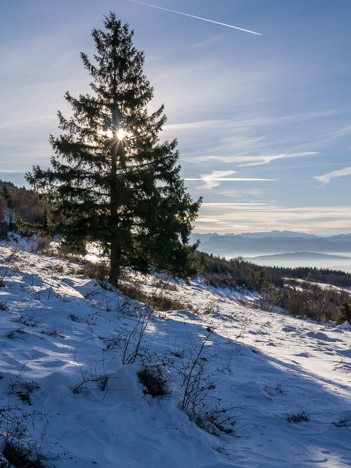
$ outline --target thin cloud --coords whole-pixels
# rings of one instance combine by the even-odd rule
[[[208,202],[206,203],[202,203],[202,207],[207,209],[209,210],[214,209],[214,210],[231,208],[240,209],[254,208],[259,207],[265,206],[269,205],[267,203],[255,202]]]
[[[209,190],[216,187],[220,185],[221,182],[236,182],[269,181],[274,181],[277,179],[254,178],[250,178],[228,177],[236,173],[236,171],[214,171],[210,174],[201,174],[200,178],[185,178],[184,181],[202,181],[206,183],[198,189],[205,189]]]
[[[330,180],[337,177],[341,177],[351,175],[351,167],[347,167],[342,169],[330,172],[326,174],[319,176],[313,176],[314,179],[322,183],[322,184],[326,184],[330,182]]]
[[[304,144],[309,143],[324,145],[328,144],[334,141],[349,135],[351,134],[351,126],[349,126],[329,132],[320,134],[308,139],[309,140],[305,140]]]
[[[246,157],[245,159],[253,159],[253,161],[240,164],[239,163],[239,167],[245,167],[263,165],[268,164],[275,160],[293,158],[301,157],[306,156],[310,156],[320,154],[317,152],[300,152],[302,153],[285,154],[273,155],[251,156]]]
[[[10,174],[23,174],[26,172],[17,171],[19,170],[5,169],[0,169],[0,173],[5,174],[3,173]]]
[[[193,15],[162,7],[147,3],[142,2],[135,0],[127,0],[130,2],[138,4],[169,12],[188,17],[200,20],[211,23],[238,30],[252,34],[262,36],[263,34],[250,30],[242,28],[232,25],[220,22],[205,18]]]
[[[249,156],[245,155],[219,156],[202,156],[198,158],[202,161],[209,160],[216,160],[225,163],[234,163],[238,164],[238,167],[249,167],[263,165],[271,163],[272,161],[285,159],[302,157],[307,156],[311,156],[319,154],[319,152],[301,152],[297,153],[284,153],[276,155],[263,155]],[[260,138],[256,138],[258,139],[246,140],[248,144],[253,143],[257,143],[263,140]]]
[[[291,123],[300,122],[336,115],[343,111],[340,109],[334,109],[334,110],[300,113],[284,115],[265,115],[253,118],[227,119],[205,120],[186,122],[181,122],[173,124],[166,124],[164,127],[165,130],[181,129],[208,128],[217,128],[248,129],[269,125],[270,126],[282,123]],[[330,133],[327,135],[333,137],[348,134],[351,127],[346,127]]]
[[[208,120],[189,122],[183,122],[172,124],[167,124],[164,126],[164,130],[186,130],[199,129],[218,128],[229,127],[233,125],[233,122],[229,120],[223,120],[220,119],[216,120]]]
[[[194,49],[204,47],[215,42],[219,39],[223,37],[223,35],[222,34],[211,38],[206,41],[200,42],[193,45],[189,48]]]
[[[204,233],[213,231],[213,225],[217,233],[231,233],[254,232],[277,230],[291,230],[309,233],[317,233],[324,235],[343,232],[347,233],[351,230],[350,206],[323,206],[293,207],[289,208],[275,205],[262,205],[232,206],[229,202],[228,206],[224,203],[217,206],[212,206],[205,203],[201,205],[199,217],[195,223],[195,231]]]

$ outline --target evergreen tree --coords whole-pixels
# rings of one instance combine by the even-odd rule
[[[64,241],[83,251],[87,241],[98,241],[109,255],[110,261],[109,281],[117,287],[121,266],[132,265],[147,272],[152,264],[157,270],[184,277],[192,273],[192,255],[196,247],[188,245],[191,223],[196,218],[201,200],[193,203],[187,192],[180,174],[176,141],[161,143],[158,136],[166,120],[162,106],[149,116],[147,105],[153,97],[153,90],[143,72],[144,53],[136,50],[132,42],[133,32],[111,12],[104,20],[105,30],[94,29],[92,33],[97,52],[92,63],[86,54],[81,53],[82,62],[92,77],[90,85],[93,92],[74,98],[67,91],[65,98],[73,109],[73,116],[68,120],[59,112],[59,128],[65,132],[57,138],[49,137],[55,154],[51,159],[51,167],[46,171],[35,165],[32,172],[25,175],[40,199],[52,205],[56,217],[55,232],[61,234]]]
[[[9,209],[13,209],[13,204],[11,196],[9,191],[5,184],[1,191],[1,196],[6,200],[7,206]]]
[[[351,301],[348,299],[344,299],[340,305],[339,308],[339,313],[336,319],[337,324],[342,324],[346,321],[348,321],[351,325]]]

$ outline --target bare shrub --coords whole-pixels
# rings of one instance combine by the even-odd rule
[[[15,261],[19,259],[19,255],[20,249],[18,248],[14,249],[13,249],[9,256],[5,259],[6,262],[10,264],[15,262]]]
[[[124,345],[122,353],[122,364],[125,365],[133,364],[140,355],[140,349],[143,338],[153,310],[149,307],[145,307],[141,316],[137,322],[135,326],[129,333],[124,341]]]
[[[307,317],[317,321],[335,319],[338,312],[338,304],[343,300],[343,295],[334,290],[326,288],[322,288],[317,285],[306,282],[305,283],[303,288],[285,288],[284,308],[288,311],[287,312],[293,315]]]
[[[179,300],[166,295],[163,290],[155,292],[151,294],[146,294],[142,289],[140,283],[123,283],[119,285],[120,291],[130,298],[151,306],[154,310],[159,311],[176,310],[180,310],[184,309],[188,307],[188,305]]]
[[[197,405],[198,407],[199,400],[203,398],[205,390],[209,390],[215,388],[214,383],[209,380],[210,376],[209,375],[205,376],[206,359],[201,359],[204,348],[213,331],[211,329],[202,341],[201,345],[194,356],[191,356],[191,359],[182,371],[181,374],[183,378],[182,384],[183,390],[183,395],[181,405],[182,409],[187,412],[193,413]]]
[[[147,303],[148,297],[148,295],[143,292],[142,289],[141,284],[137,282],[133,283],[128,282],[121,282],[119,285],[119,290],[124,294],[130,298],[134,300],[136,300],[143,303]]]
[[[158,278],[156,285],[157,288],[168,291],[177,291],[177,286],[173,282],[164,280],[165,279]]]
[[[274,306],[276,306],[280,304],[281,295],[278,289],[271,282],[265,281],[261,287],[260,296],[257,302],[258,307],[262,310],[268,312],[272,311]]]
[[[212,328],[208,328],[207,333],[198,348],[194,347],[190,353],[188,359],[183,360],[183,366],[180,368],[175,367],[182,379],[181,383],[182,395],[180,406],[182,410],[186,412],[190,420],[206,431],[216,435],[223,433],[231,434],[235,425],[234,417],[232,413],[233,407],[224,407],[220,399],[208,394],[212,391],[215,390],[216,386],[213,380],[213,374],[209,368],[209,364],[214,356],[204,355],[205,346],[213,332]]]
[[[7,442],[6,441],[2,454],[6,461],[10,463],[7,467],[22,468],[45,468],[41,460],[42,455],[34,452],[36,451],[31,447],[25,446],[22,444],[15,444]]]
[[[87,263],[84,267],[81,273],[91,279],[95,279],[99,281],[104,282],[108,280],[109,270],[109,268],[107,262],[104,261],[97,263]]]
[[[159,364],[144,364],[142,370],[137,373],[139,381],[143,384],[145,388],[144,393],[151,395],[153,397],[164,396],[169,393],[169,384],[168,380],[165,375],[164,366]]]
[[[67,260],[71,263],[80,264],[84,263],[83,257],[81,256],[79,251],[74,249],[73,248],[73,247],[67,244],[61,243],[58,247],[56,253],[57,256],[66,260]]]
[[[5,279],[5,275],[0,275],[0,288],[1,288],[6,286]]]
[[[50,250],[50,247],[51,239],[46,237],[40,237],[37,242],[37,246],[36,249],[37,253],[46,254],[48,254]]]
[[[72,388],[72,393],[77,394],[81,393],[85,391],[85,385],[88,383],[96,383],[98,388],[103,392],[108,390],[108,387],[109,377],[107,374],[101,375],[95,375],[92,373],[88,374],[82,373],[83,378],[82,378],[81,382],[76,385]]]
[[[35,391],[39,390],[39,385],[34,381],[23,381],[23,382],[17,379],[16,381],[9,385],[8,393],[11,394],[17,395],[18,398],[25,403],[30,406],[32,405],[31,396],[31,394]]]
[[[2,456],[9,463],[8,467],[21,468],[45,468],[44,462],[45,458],[42,452],[41,446],[34,440],[30,438],[28,428],[33,427],[41,420],[45,419],[44,415],[38,411],[26,412],[15,406],[5,406],[0,408],[0,425],[3,441]]]
[[[287,415],[287,421],[290,423],[308,422],[310,420],[310,416],[309,415],[305,410],[302,410],[296,413],[291,413]]]
[[[247,305],[247,301],[244,300],[243,297],[239,297],[238,302],[238,304],[244,307],[248,306]]]
[[[235,421],[231,413],[234,407],[229,408],[225,408],[220,405],[218,399],[217,402],[210,407],[203,405],[202,409],[196,413],[194,421],[197,426],[215,435],[220,435],[220,433],[231,434],[234,432]]]
[[[28,327],[35,328],[39,326],[40,324],[41,323],[32,316],[26,316],[22,315],[16,322],[20,323]]]

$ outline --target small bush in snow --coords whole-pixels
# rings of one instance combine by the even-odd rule
[[[108,279],[109,270],[108,266],[106,262],[102,261],[103,262],[95,263],[89,263],[85,265],[82,272],[84,276],[86,276],[89,278],[97,280],[101,282],[106,282]]]
[[[322,288],[317,285],[306,282],[301,284],[296,288],[285,287],[284,307],[290,315],[308,317],[315,321],[330,320],[336,317],[338,310],[338,305],[343,298],[343,295],[338,291],[332,289]]]
[[[203,408],[198,408],[197,413],[193,415],[190,419],[194,421],[197,426],[203,429],[212,434],[216,435],[220,435],[220,433],[230,434],[234,433],[235,420],[232,414],[232,410],[235,408],[225,408],[220,405],[220,401],[219,400],[212,402],[212,407],[206,407],[204,404]]]
[[[194,422],[201,428],[212,434],[218,435],[222,433],[232,434],[235,422],[232,412],[233,408],[229,408],[223,407],[220,399],[208,394],[217,388],[212,378],[213,376],[209,369],[209,364],[213,356],[204,356],[205,346],[214,330],[208,327],[207,334],[203,339],[199,347],[193,349],[188,359],[183,359],[183,368],[176,368],[182,379],[181,385],[182,389],[182,400],[180,406],[182,410],[186,412],[190,420]]]
[[[141,351],[141,344],[148,324],[151,317],[152,311],[151,307],[145,307],[140,318],[133,329],[129,333],[126,337],[124,341],[124,346],[122,352],[122,365],[128,365],[133,364],[140,355]]]
[[[152,397],[163,396],[167,395],[169,392],[169,383],[165,376],[164,367],[160,365],[155,364],[153,365],[144,365],[142,370],[137,373],[139,380],[145,387],[144,393],[151,395]]]
[[[52,239],[44,237],[40,237],[37,241],[36,250],[37,253],[40,253],[46,255],[50,253],[50,244],[52,240]]]
[[[85,393],[89,395],[90,391],[87,385],[89,383],[94,383],[100,390],[104,392],[108,390],[108,387],[109,377],[107,374],[103,375],[93,375],[93,373],[90,373],[90,375],[82,373],[82,380],[79,384],[75,385],[72,389],[72,392],[75,394]]]
[[[280,291],[276,288],[274,284],[267,281],[265,281],[261,287],[260,296],[257,303],[258,306],[261,310],[271,312],[274,306],[280,305],[281,299],[281,295]]]
[[[295,413],[291,413],[287,415],[287,420],[290,424],[291,423],[308,422],[310,420],[310,416],[309,415],[306,411],[302,410],[299,412]]]
[[[123,283],[119,285],[119,289],[127,296],[133,299],[148,305],[152,307],[153,309],[158,311],[177,310],[182,310],[187,308],[189,304],[185,304],[178,299],[165,294],[165,288],[163,288],[150,294],[146,294],[139,283],[132,283]]]
[[[36,411],[30,413],[26,412],[15,406],[5,406],[0,408],[0,426],[1,436],[0,441],[1,451],[0,466],[12,468],[42,468],[46,467],[43,463],[44,458],[41,447],[34,440],[30,438],[28,431],[28,427],[34,427],[39,421],[44,419],[43,414]]]
[[[13,395],[17,395],[18,398],[22,401],[26,403],[30,406],[32,405],[31,399],[31,395],[34,391],[38,391],[40,387],[39,386],[35,381],[26,381],[22,382],[17,380],[15,382],[9,385],[9,388],[8,393]]]
[[[41,460],[42,456],[38,454],[30,447],[29,448],[21,444],[17,444],[6,442],[2,451],[2,454],[5,460],[8,464],[0,465],[5,467],[3,468],[45,468]]]

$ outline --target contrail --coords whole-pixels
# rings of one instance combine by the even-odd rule
[[[253,34],[257,35],[262,36],[263,34],[246,29],[245,29],[231,25],[216,21],[201,17],[189,14],[158,6],[150,4],[135,0],[129,0],[127,1],[150,7],[166,11],[185,16],[189,17],[212,23],[234,29]]]

